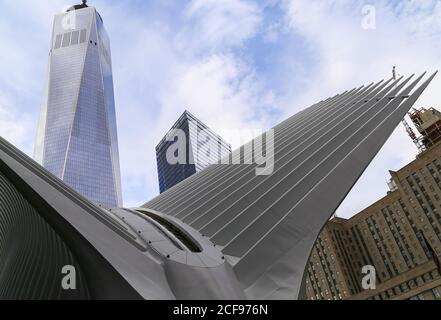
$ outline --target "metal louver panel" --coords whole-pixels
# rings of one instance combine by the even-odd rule
[[[62,239],[28,202],[4,175],[0,172],[0,288],[0,300],[19,299],[90,299],[90,294],[82,270],[67,245]],[[67,265],[73,265],[78,270],[77,290],[63,290],[61,283],[61,269]]]
[[[386,81],[352,90],[320,102],[288,119],[274,128],[274,143],[275,165],[273,174],[260,176],[255,174],[256,164],[214,165],[186,180],[144,205],[148,208],[176,217],[199,231],[221,247],[224,254],[228,255],[235,264],[234,270],[249,296],[256,298],[291,298],[299,296],[305,267],[312,247],[322,227],[334,212],[390,135],[433,78],[435,73],[419,87],[416,86],[424,74],[411,83],[411,78]],[[232,157],[239,157],[245,164],[248,156],[243,154],[243,147],[233,152]]]

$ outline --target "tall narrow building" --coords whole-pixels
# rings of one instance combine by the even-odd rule
[[[122,202],[119,159],[110,45],[109,39],[104,27],[102,18],[95,8],[84,3],[72,6],[66,12],[55,15],[49,61],[47,86],[45,91],[34,153],[35,160],[79,193],[96,203],[112,206],[120,206]]]
[[[156,151],[158,171],[159,187],[161,193],[167,190],[182,181],[212,164],[217,162],[224,157],[231,153],[231,145],[224,140],[210,129],[201,121],[189,112],[185,111],[168,132],[171,133],[175,130],[180,130],[185,136],[185,163],[171,164],[167,161],[167,149],[176,142],[167,140],[167,134],[156,147]]]

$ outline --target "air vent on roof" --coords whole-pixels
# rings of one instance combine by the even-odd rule
[[[71,33],[72,32],[70,32],[63,34],[62,47],[66,47],[70,45]]]
[[[56,36],[55,44],[54,48],[57,49],[61,47],[62,37],[62,35],[60,34]]]
[[[137,211],[146,215],[155,221],[170,232],[172,234],[191,252],[199,253],[203,251],[198,244],[182,230],[171,222],[159,216],[145,210],[141,211]]]
[[[75,45],[78,44],[79,40],[79,35],[80,31],[78,30],[72,32],[71,45]]]
[[[74,31],[56,35],[54,47],[54,49],[58,49],[62,47],[64,48],[73,45],[75,45],[86,42],[87,34],[87,30],[85,29],[81,29],[83,30],[76,30]]]

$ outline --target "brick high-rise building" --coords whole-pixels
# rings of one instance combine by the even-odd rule
[[[420,131],[421,125],[417,128],[423,136],[424,151],[419,154],[416,159],[396,172],[391,171],[390,192],[384,197],[349,219],[335,218],[330,221],[320,234],[311,255],[306,283],[306,291],[308,299],[441,299],[441,282],[440,271],[435,262],[436,258],[441,259],[441,142],[438,135],[432,132],[438,131],[441,115],[433,109],[423,110],[420,118],[433,123],[424,127],[431,127],[430,138],[424,137],[425,131]],[[363,276],[362,269],[364,265],[373,265],[376,271],[376,289],[364,290],[361,285]]]

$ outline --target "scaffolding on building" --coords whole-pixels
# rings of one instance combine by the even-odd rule
[[[412,109],[408,114],[413,123],[420,134],[420,137],[417,138],[417,145],[422,152],[432,146],[441,140],[441,113],[436,109],[432,107],[428,109],[424,108],[416,109]]]

